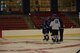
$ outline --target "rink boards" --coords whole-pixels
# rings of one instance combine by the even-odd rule
[[[38,29],[33,30],[35,29],[29,29],[31,30],[2,30],[2,37],[5,38],[34,38],[32,37],[37,38],[41,38],[43,36],[41,28],[40,30]],[[69,29],[64,29],[64,36],[79,36],[80,38],[80,28],[67,28]],[[48,34],[51,35],[51,33]]]

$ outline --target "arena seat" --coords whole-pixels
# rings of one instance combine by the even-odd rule
[[[52,15],[51,13],[41,13],[43,14],[39,13],[41,14],[38,13],[37,14],[33,14],[31,15],[31,19],[34,24],[36,28],[41,28],[43,21],[41,18],[42,17],[48,17]],[[57,14],[63,22],[63,23],[65,26],[65,28],[71,28],[71,27],[75,28],[76,26],[77,25],[73,22],[71,22],[73,21],[67,18],[67,17],[60,13],[57,13]]]
[[[60,20],[61,18],[65,26],[65,28],[75,28],[76,26],[76,24],[71,20],[67,17],[61,13],[56,14],[60,17]]]
[[[31,19],[36,28],[39,29],[41,28],[43,20],[42,22],[42,19],[38,16],[32,16]]]
[[[16,16],[1,16],[0,19],[0,29],[3,30],[10,30],[23,29],[28,29],[28,28],[27,24],[23,18],[24,17]]]

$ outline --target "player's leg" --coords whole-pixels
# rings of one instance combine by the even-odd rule
[[[54,30],[52,30],[51,38],[54,44],[55,41]]]
[[[59,42],[58,37],[58,35],[55,35],[55,38],[56,42]]]
[[[46,37],[45,34],[43,40],[46,40]]]
[[[43,36],[43,40],[46,40],[46,36],[45,29],[42,29]]]
[[[48,41],[49,39],[49,34],[48,36],[49,32],[47,29],[43,29],[44,38],[42,39]]]
[[[55,30],[55,37],[56,43],[60,44],[59,43],[58,34],[58,30]]]
[[[49,36],[47,32],[46,34],[46,41],[50,40],[49,39]]]
[[[62,43],[63,39],[63,35],[64,29],[60,29],[60,40]]]
[[[48,42],[49,38],[49,29],[47,27],[46,32],[46,39]]]
[[[51,37],[52,39],[53,44],[55,42],[55,38],[53,34]]]

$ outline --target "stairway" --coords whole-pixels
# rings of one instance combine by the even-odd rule
[[[32,21],[30,17],[31,16],[24,16],[24,19],[25,21],[28,25],[29,29],[35,29],[35,26]]]

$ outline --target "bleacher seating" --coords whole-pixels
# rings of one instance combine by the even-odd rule
[[[42,19],[38,16],[35,16],[31,17],[31,19],[36,28],[39,29],[41,28],[43,20],[42,22]]]
[[[48,13],[35,13],[30,15],[32,16],[30,16],[33,23],[37,29],[40,29],[41,28],[43,23],[43,19],[40,17],[48,17],[52,15],[50,12],[46,12]]]
[[[75,28],[76,26],[76,24],[71,20],[67,17],[61,13],[58,13],[58,15],[60,18],[61,20],[62,18],[63,23],[65,26],[65,28]]]
[[[41,14],[33,14],[31,15],[31,19],[33,22],[36,28],[41,28],[43,21],[40,17],[47,17],[53,15],[50,13],[41,13],[43,14],[39,13]],[[69,19],[62,14],[61,13],[57,13],[57,14],[63,22],[63,23],[65,26],[65,28],[69,28],[74,27],[72,28],[76,27],[75,23],[74,23]]]
[[[0,16],[0,30],[10,30],[23,29],[28,29],[28,27],[26,23],[23,18],[24,17],[18,16]]]

